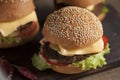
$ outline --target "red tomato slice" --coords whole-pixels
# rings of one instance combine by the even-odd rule
[[[45,56],[43,52],[38,53],[42,55],[42,58],[43,56],[45,60],[50,64],[60,66],[67,66],[69,64],[63,63],[61,63],[57,61],[53,61],[51,60],[46,56]]]
[[[105,36],[101,37],[103,38],[104,44],[104,49],[106,47],[108,42],[108,38]]]
[[[34,32],[37,28],[37,22],[32,22],[32,24],[28,27],[24,29],[23,29],[20,31],[18,36],[24,37],[30,35],[34,33]]]

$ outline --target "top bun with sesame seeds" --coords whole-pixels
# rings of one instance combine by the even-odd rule
[[[46,41],[51,42],[49,43],[60,45],[65,48],[68,49],[80,48],[84,48],[89,46],[93,44],[102,38],[103,34],[103,29],[101,23],[97,17],[92,13],[86,9],[84,9],[79,7],[67,6],[69,7],[65,7],[58,10],[49,15],[46,20],[44,24],[44,26],[42,32]]]
[[[0,22],[6,22],[16,20],[25,16],[29,14],[33,11],[34,11],[35,7],[34,8],[33,0],[0,0]]]

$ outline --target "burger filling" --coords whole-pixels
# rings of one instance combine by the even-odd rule
[[[53,49],[49,46],[51,44],[49,43],[45,43],[43,47],[43,52],[45,56],[52,60],[56,60],[56,61],[61,63],[70,64],[74,62],[83,60],[87,58],[89,56],[91,55],[78,55],[70,56],[66,56],[59,54],[60,51],[59,50],[57,51]],[[61,51],[61,53],[62,53],[62,52]]]
[[[88,70],[93,68],[94,69],[98,68],[96,67],[101,67],[106,64],[106,62],[104,56],[107,52],[108,54],[110,50],[109,47],[109,45],[106,40],[107,39],[104,39],[104,43],[105,47],[102,51],[98,52],[97,52],[94,54],[80,55],[66,56],[59,54],[60,49],[58,47],[55,49],[54,49],[50,47],[50,43],[46,42],[48,43],[45,43],[41,49],[40,55],[44,58],[45,59],[43,59],[39,57],[37,56],[39,55],[34,55],[32,59],[32,62],[35,67],[41,70],[43,70],[50,67],[52,63],[52,65],[62,66],[66,66],[70,64],[70,65],[74,65],[74,66],[78,67],[82,65],[82,69],[84,70]],[[42,67],[44,66],[43,64],[41,68],[41,62],[45,64],[46,68]]]
[[[2,37],[1,35],[0,39],[0,43],[9,43],[7,44],[15,43],[19,43],[21,40],[21,38],[16,38],[18,37],[14,38],[16,37]]]
[[[91,6],[88,6],[85,8],[91,11],[95,8],[95,5],[89,5]]]
[[[102,51],[104,47],[104,44],[102,39],[98,40],[97,42],[90,46],[83,48],[79,49],[69,50],[66,49],[61,46],[59,46],[60,50],[60,52],[58,52],[62,55],[67,56],[79,55],[92,54]]]
[[[107,7],[102,3],[99,4],[98,3],[95,7],[94,5],[94,9],[90,10],[97,16],[98,16],[103,13],[105,14],[106,13],[109,11]]]
[[[23,31],[25,32],[23,33],[28,32],[28,30],[31,31],[28,29],[34,29],[30,27],[34,27],[38,25],[37,24],[36,21],[37,23],[37,19],[35,11],[32,12],[32,13],[25,17],[15,21],[9,22],[0,22],[0,34],[1,32],[0,37],[0,43],[19,43],[21,41],[21,37],[26,35],[22,35]]]

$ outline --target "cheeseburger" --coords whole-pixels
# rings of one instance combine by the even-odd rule
[[[0,48],[6,48],[13,47],[24,44],[24,43],[28,42],[33,39],[33,38],[37,33],[39,29],[39,27],[36,13],[35,11],[35,7],[33,3],[33,0],[0,0]]]
[[[67,5],[72,6],[76,6],[85,8],[91,11],[101,20],[103,20],[106,15],[106,14],[108,11],[107,7],[105,7],[105,0],[56,0],[56,4],[59,5],[63,4],[67,6]]]
[[[58,10],[50,14],[47,18],[44,24],[43,31],[42,29],[43,38],[40,42],[41,44],[41,48],[39,54],[35,54],[32,59],[33,66],[40,70],[44,70],[50,68],[55,71],[60,73],[69,74],[80,73],[91,69],[95,69],[99,67],[101,67],[106,64],[106,60],[104,57],[105,54],[109,53],[109,47],[108,43],[107,38],[103,36],[103,30],[102,25],[98,18],[92,13],[84,8],[76,7],[68,6],[70,7],[65,7]]]

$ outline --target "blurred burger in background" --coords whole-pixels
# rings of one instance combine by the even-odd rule
[[[40,70],[44,70],[50,68],[55,71],[60,73],[69,74],[81,73],[82,72],[93,69],[98,69],[96,68],[101,67],[106,64],[106,60],[104,56],[105,55],[108,53],[109,53],[109,44],[107,39],[104,35],[102,25],[98,18],[92,13],[88,10],[84,8],[69,6],[70,7],[65,7],[53,12],[53,13],[50,14],[45,21],[44,26],[42,31],[43,37],[40,42],[41,44],[41,48],[39,54],[35,54],[32,59],[33,66]]]
[[[33,0],[0,0],[0,48],[6,48],[18,46],[30,41],[34,38],[37,33],[39,29],[39,26],[36,13],[35,11],[35,7],[33,3]]]
[[[80,7],[85,8],[93,12],[101,21],[105,18],[106,14],[108,11],[108,9],[105,5],[105,0],[56,0],[55,4],[56,2],[56,7],[58,4],[58,6],[62,5],[69,6],[76,6]]]

